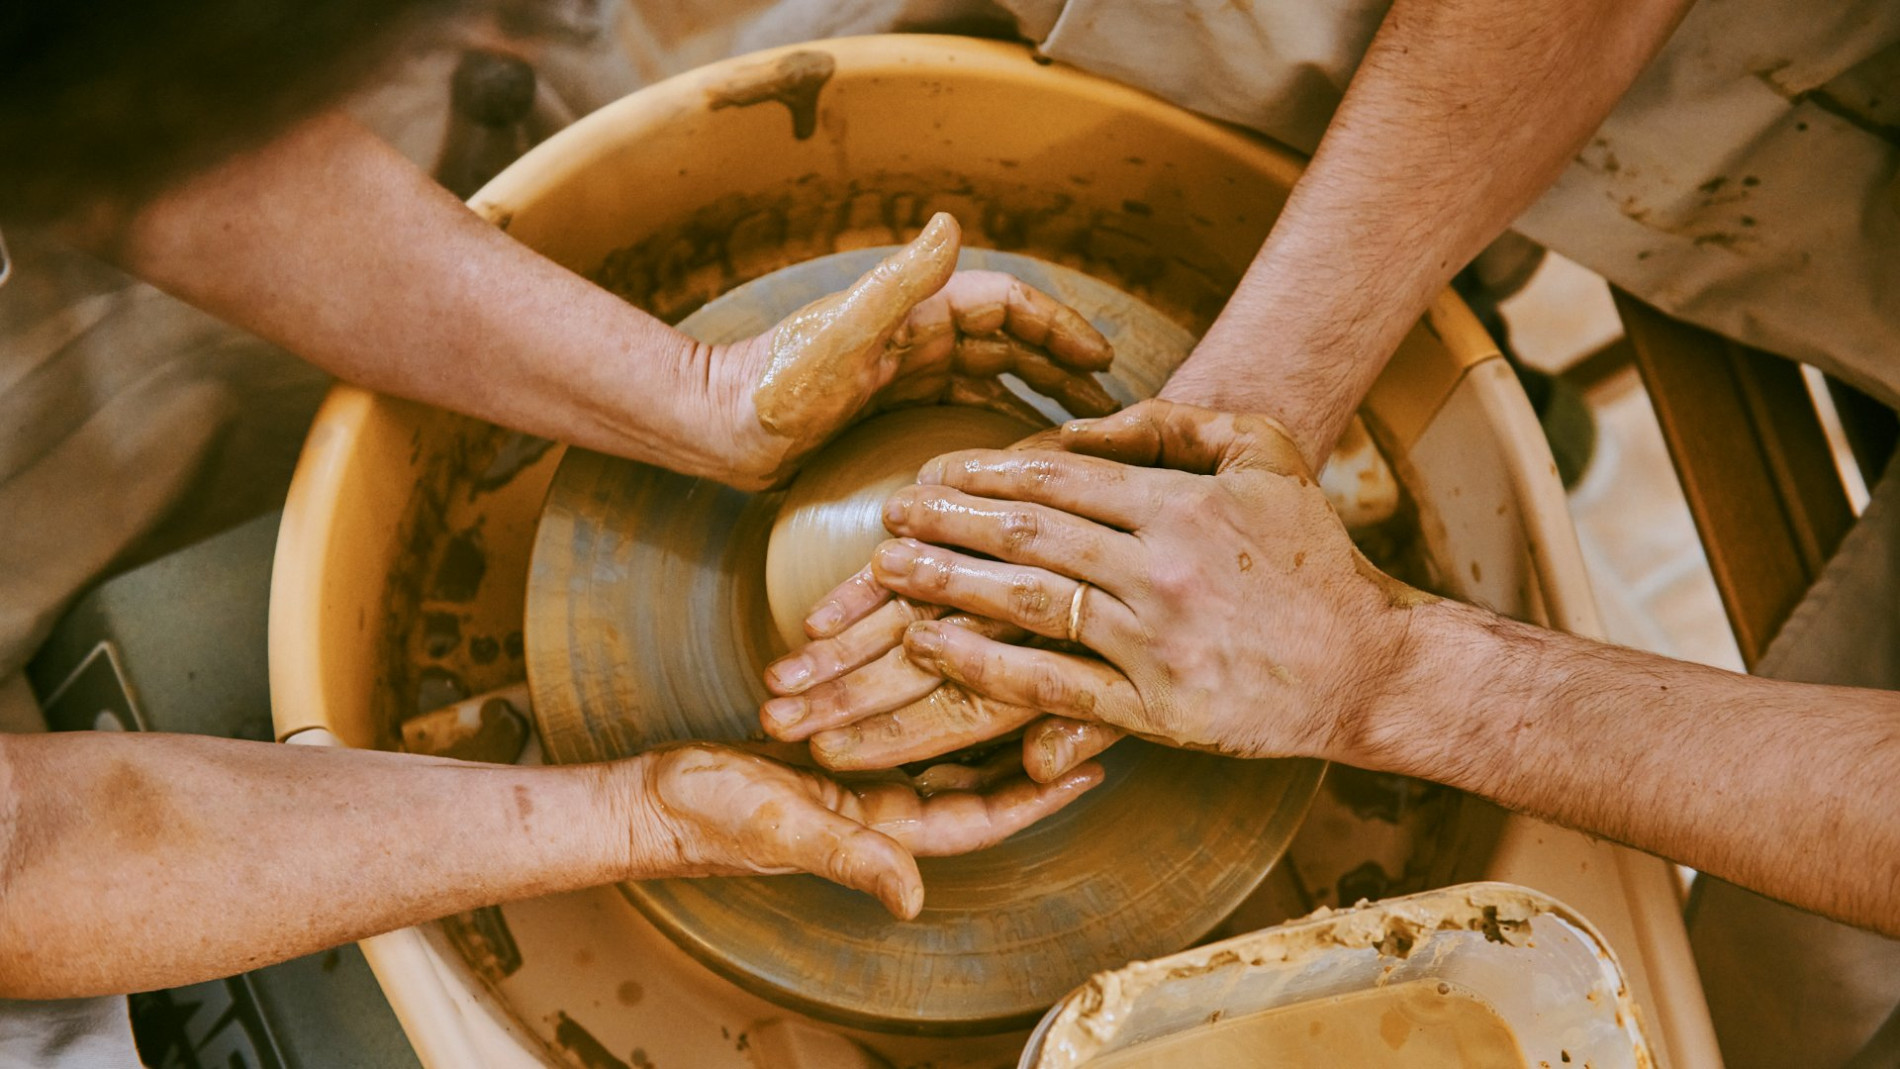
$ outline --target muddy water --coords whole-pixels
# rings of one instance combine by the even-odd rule
[[[1089,1069],[1313,1069],[1523,1069],[1527,1064],[1511,1028],[1489,1005],[1457,987],[1434,981],[1416,981],[1231,1019],[1185,1034],[1092,1060]]]

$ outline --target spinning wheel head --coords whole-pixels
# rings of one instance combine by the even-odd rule
[[[1180,950],[1210,929],[1252,891],[1286,847],[1317,787],[1322,765],[1301,761],[1239,761],[1129,741],[1103,755],[1108,781],[1055,816],[975,855],[920,860],[928,897],[916,921],[896,921],[871,899],[811,876],[658,880],[624,885],[625,895],[679,945],[727,978],[776,1002],[839,1023],[888,1031],[943,1034],[995,1032],[1026,1025],[1051,1002],[1097,971]],[[901,409],[867,421],[821,452],[785,492],[753,495],[631,462],[571,449],[555,478],[536,538],[527,597],[527,659],[535,716],[548,758],[561,762],[608,759],[677,739],[756,740],[764,665],[803,638],[801,620],[816,599],[859,568],[882,538],[881,502],[928,458],[954,449],[1007,446],[1035,429],[983,410],[940,408]],[[1139,301],[1088,276],[1025,257],[965,249],[963,266],[1009,270],[1085,314],[1117,348],[1108,388],[1124,400],[1150,395],[1192,346],[1192,336]],[[787,313],[853,282],[880,254],[863,249],[801,264],[747,284],[701,309],[681,327],[707,341],[737,340],[768,329]]]

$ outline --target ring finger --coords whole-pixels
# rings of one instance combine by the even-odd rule
[[[1139,636],[1139,624],[1130,610],[1111,593],[1040,568],[983,559],[906,538],[886,541],[875,551],[872,568],[879,582],[898,594],[1011,623],[1039,635],[1079,642],[1111,657]]]

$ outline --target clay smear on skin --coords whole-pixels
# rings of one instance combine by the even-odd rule
[[[884,344],[917,303],[941,286],[953,269],[960,235],[955,221],[946,214],[935,215],[920,237],[876,266],[849,289],[814,302],[785,320],[773,333],[770,343],[770,361],[752,397],[761,425],[771,433],[800,442],[836,426],[844,413],[840,408],[867,395],[875,384],[866,380],[876,372],[876,363],[859,355]]]

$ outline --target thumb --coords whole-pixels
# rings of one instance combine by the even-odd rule
[[[851,411],[829,411],[840,402],[839,379],[869,377],[858,384],[861,396],[847,403],[852,410],[881,385],[895,368],[881,368],[871,362],[884,353],[884,344],[902,324],[916,305],[942,288],[954,273],[960,245],[960,229],[952,215],[937,212],[916,239],[885,258],[844,291],[821,298],[790,316],[774,329],[769,342],[770,362],[753,395],[760,421],[770,432],[801,438],[814,422],[830,430]]]
[[[822,877],[842,885],[873,895],[896,917],[908,920],[917,916],[924,901],[922,877],[912,855],[894,839],[847,818],[814,801],[804,801],[786,822],[781,863]]]
[[[1118,413],[1097,419],[1071,421],[1060,428],[1060,445],[1064,450],[1135,465],[1168,468],[1206,476],[1231,470],[1262,469],[1281,475],[1312,477],[1293,439],[1278,422],[1264,415],[1237,415],[1153,398]]]

